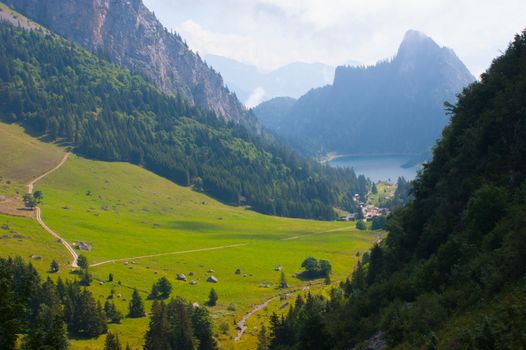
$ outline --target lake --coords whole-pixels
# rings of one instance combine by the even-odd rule
[[[409,161],[413,157],[406,155],[380,155],[378,156],[343,156],[335,158],[329,162],[330,165],[336,167],[350,167],[354,169],[357,175],[363,174],[374,182],[390,180],[394,182],[401,176],[408,180],[414,179],[420,166],[416,166],[407,168],[402,168],[402,165]]]

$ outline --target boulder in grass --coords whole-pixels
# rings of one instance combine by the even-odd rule
[[[194,272],[190,271],[192,272],[189,272],[189,276],[194,276]]]
[[[187,279],[186,275],[182,274],[178,274],[176,278],[177,280],[182,281],[187,281]]]
[[[236,269],[235,273],[236,275],[240,275],[241,274],[241,270],[239,268],[237,269]]]
[[[190,280],[190,285],[196,285],[197,283],[197,281],[196,280],[192,280],[191,282]]]
[[[214,276],[211,276],[207,278],[207,282],[212,283],[218,283],[218,279]]]
[[[275,267],[275,271],[282,271],[283,268],[282,265],[279,265]]]
[[[206,272],[210,273],[214,273],[215,271],[212,269],[210,269]]]

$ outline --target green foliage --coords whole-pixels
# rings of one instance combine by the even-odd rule
[[[426,165],[413,184],[413,199],[389,218],[385,224],[389,234],[385,242],[373,248],[368,259],[364,256],[354,271],[350,282],[341,284],[343,297],[325,301],[329,306],[322,310],[318,330],[325,331],[326,342],[333,348],[353,348],[365,344],[379,330],[390,348],[432,349],[453,347],[461,349],[519,349],[525,347],[526,263],[526,127],[524,115],[526,108],[526,33],[517,36],[504,55],[496,60],[481,80],[465,89],[455,106],[450,105],[451,121],[435,148],[432,162]],[[273,319],[273,341],[287,345],[281,334],[283,327],[302,328],[309,323],[305,320],[296,321],[293,311],[284,320]],[[301,349],[302,340],[300,331],[290,344]]]
[[[300,266],[306,270],[301,275],[307,278],[318,278],[325,277],[329,276],[332,271],[332,266],[329,261],[325,260],[318,260],[313,257],[309,257],[304,260]]]
[[[155,282],[152,286],[152,288],[148,298],[151,299],[167,299],[169,296],[172,290],[172,286],[168,279],[167,278],[163,276]]]
[[[59,270],[59,265],[56,260],[52,260],[52,262],[51,262],[49,271],[52,273],[57,273]]]
[[[218,295],[214,288],[213,287],[210,291],[207,303],[208,306],[216,306],[218,298]]]
[[[372,219],[371,229],[374,230],[380,230],[384,228],[385,227],[386,217],[384,216],[377,216]]]
[[[367,226],[364,220],[358,220],[356,223],[356,228],[363,231],[366,230],[367,230]]]
[[[0,112],[7,121],[20,123],[37,134],[45,134],[48,138],[71,144],[78,153],[93,158],[110,161],[124,161],[140,165],[160,175],[185,186],[193,185],[196,190],[204,192],[224,202],[235,205],[247,204],[259,212],[274,215],[323,219],[335,219],[333,207],[354,210],[353,194],[367,192],[366,182],[359,180],[352,170],[330,168],[300,157],[282,144],[250,133],[241,126],[228,124],[222,121],[213,114],[188,105],[179,95],[171,96],[165,95],[139,77],[119,68],[57,36],[44,34],[38,31],[26,31],[2,22],[0,27]]]
[[[23,195],[23,201],[26,208],[30,208],[31,209],[35,208],[38,204],[37,200],[34,198],[32,194],[27,193]]]
[[[104,305],[104,311],[106,316],[109,323],[116,323],[116,324],[120,323],[123,317],[122,313],[117,310],[114,303],[108,300],[107,300]]]
[[[89,264],[88,260],[86,256],[82,254],[81,253],[78,257],[77,264],[81,269],[86,270],[89,268]]]
[[[131,300],[130,299],[128,317],[133,318],[137,318],[144,317],[145,315],[144,305],[142,299],[137,290],[138,289],[134,289]]]
[[[199,308],[193,308],[192,305],[182,298],[177,297],[167,304],[163,302],[154,301],[152,308],[149,328],[145,338],[144,350],[159,349],[183,349],[191,350],[195,349],[204,350],[212,350],[217,349],[217,345],[212,336],[212,325],[209,314]]]
[[[104,346],[104,350],[121,350],[122,348],[119,339],[118,335],[115,335],[110,332],[109,331],[106,337]]]

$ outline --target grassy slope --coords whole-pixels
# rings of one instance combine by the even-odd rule
[[[45,143],[33,138],[27,136],[22,128],[16,125],[11,125],[0,122],[0,140],[1,144],[0,151],[0,195],[14,196],[25,192],[25,184],[34,178],[55,166],[60,160],[64,154],[64,150],[51,144]]]
[[[244,313],[267,298],[282,292],[275,288],[280,274],[273,269],[277,264],[283,265],[291,290],[304,288],[309,284],[292,277],[300,268],[301,261],[309,255],[330,260],[334,268],[333,282],[345,278],[352,269],[356,261],[355,252],[369,249],[377,234],[357,231],[347,223],[325,222],[280,218],[261,215],[246,209],[226,206],[204,195],[176,185],[143,169],[129,164],[92,161],[73,156],[63,167],[37,184],[35,189],[44,191],[43,217],[47,224],[69,241],[84,241],[93,245],[93,251],[86,254],[92,263],[113,259],[246,243],[247,245],[233,248],[159,257],[137,260],[137,264],[111,263],[91,268],[96,280],[90,288],[103,303],[113,287],[122,297],[116,300],[117,307],[125,313],[132,288],[138,288],[145,298],[153,282],[161,276],[167,276],[174,285],[173,293],[202,304],[206,301],[211,285],[205,282],[208,269],[214,269],[219,282],[215,287],[220,297],[218,306],[211,310],[217,324],[226,323],[231,326],[229,335],[220,337],[224,348],[254,348],[256,328],[271,311],[283,305],[287,301],[276,301],[248,322],[249,329],[241,342],[235,344],[230,338],[235,334],[234,320],[239,320]],[[17,126],[0,124],[0,130],[5,137],[0,137],[0,169],[20,185],[51,166],[53,160],[57,163],[64,152],[60,148],[42,143],[26,135]],[[46,273],[52,258],[57,259],[63,266],[60,274],[65,278],[74,278],[65,266],[69,258],[64,249],[32,220],[5,216],[0,216],[0,224],[7,223],[12,230],[33,238],[18,240],[12,238],[0,241],[0,256],[20,255],[26,258],[34,254],[42,256],[42,261],[33,261],[41,273]],[[109,328],[118,333],[124,343],[129,342],[132,348],[140,348],[149,319],[144,318],[137,320],[125,319],[121,325],[113,325]],[[96,340],[72,340],[72,349],[102,349],[104,336]],[[175,274],[188,273],[194,271],[198,285],[175,281]],[[114,283],[105,282],[110,271],[115,277]],[[238,267],[248,276],[234,275]],[[18,157],[9,157],[9,152],[20,152]],[[271,283],[270,289],[259,286],[264,283]],[[226,309],[231,304],[235,305],[236,311]],[[48,162],[37,166],[44,158]],[[14,169],[29,169],[21,172]]]
[[[245,209],[226,206],[187,188],[183,188],[130,164],[97,162],[73,157],[66,165],[37,186],[47,196],[43,208],[44,220],[69,241],[84,241],[93,245],[93,251],[86,254],[93,263],[113,259],[247,243],[242,247],[137,260],[138,264],[112,263],[92,268],[95,278],[104,279],[111,272],[123,285],[137,288],[146,294],[153,282],[162,275],[166,276],[175,284],[174,293],[201,304],[205,302],[211,286],[205,282],[208,268],[215,270],[214,275],[221,281],[215,287],[220,297],[219,305],[212,310],[218,323],[225,322],[231,324],[254,305],[268,297],[280,293],[275,288],[280,274],[274,271],[275,265],[282,264],[292,289],[302,288],[304,283],[292,277],[305,257],[312,255],[330,260],[334,266],[334,279],[345,278],[355,262],[355,252],[367,249],[375,238],[374,234],[358,232],[347,224],[288,219],[264,216]],[[188,273],[194,271],[197,286],[175,281],[176,273]],[[236,304],[237,312],[227,311],[228,304]],[[238,267],[247,277],[233,274]],[[271,289],[258,287],[264,283],[272,283]],[[319,233],[336,229],[341,231]]]

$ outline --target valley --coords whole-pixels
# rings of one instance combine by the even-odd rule
[[[302,281],[292,276],[301,271],[300,263],[308,256],[327,259],[333,266],[333,283],[343,280],[349,275],[358,259],[355,253],[367,251],[377,238],[377,233],[357,230],[352,223],[314,221],[273,217],[255,213],[247,208],[226,206],[202,194],[177,185],[136,166],[125,163],[93,161],[71,154],[62,166],[36,183],[34,188],[43,192],[45,201],[40,205],[43,222],[69,242],[85,242],[92,251],[75,251],[86,256],[90,263],[94,281],[90,287],[103,303],[112,289],[121,297],[114,300],[118,309],[125,312],[133,288],[137,288],[145,299],[152,284],[161,276],[166,276],[174,285],[173,294],[204,305],[212,284],[206,282],[210,269],[219,281],[214,287],[220,298],[217,306],[210,308],[216,325],[228,324],[228,332],[218,335],[224,347],[244,349],[255,343],[254,326],[258,328],[272,310],[279,310],[292,296],[281,302],[275,299],[247,320],[248,329],[239,341],[232,340],[237,331],[233,323],[238,320],[254,306],[274,296],[310,287],[316,289],[323,288],[319,281]],[[0,249],[0,256],[21,256],[34,262],[40,272],[46,274],[52,258],[60,262],[62,278],[75,278],[69,274],[71,259],[64,247],[30,218],[19,218],[1,215],[0,225],[8,225],[9,229],[32,238],[3,240]],[[10,147],[0,147],[0,159],[6,159],[10,148],[16,149],[32,144],[55,148],[59,163],[65,152],[59,147],[42,143],[25,134],[15,125],[0,124],[5,135],[17,134],[17,138],[2,138],[0,142],[8,139]],[[111,325],[110,329],[135,348],[140,348],[149,319],[124,319],[121,325]],[[72,349],[98,349],[103,341],[102,337],[94,340],[72,340]],[[274,271],[277,265],[282,265],[290,288],[283,290],[278,289],[279,272]],[[4,160],[1,165],[6,169],[13,167],[32,168],[33,156],[24,164]],[[196,285],[176,280],[176,275],[182,273],[188,276],[191,271]],[[17,178],[14,172],[13,179],[20,187],[29,176]],[[113,283],[106,282],[110,272],[115,278]],[[234,274],[239,267],[241,274]]]

